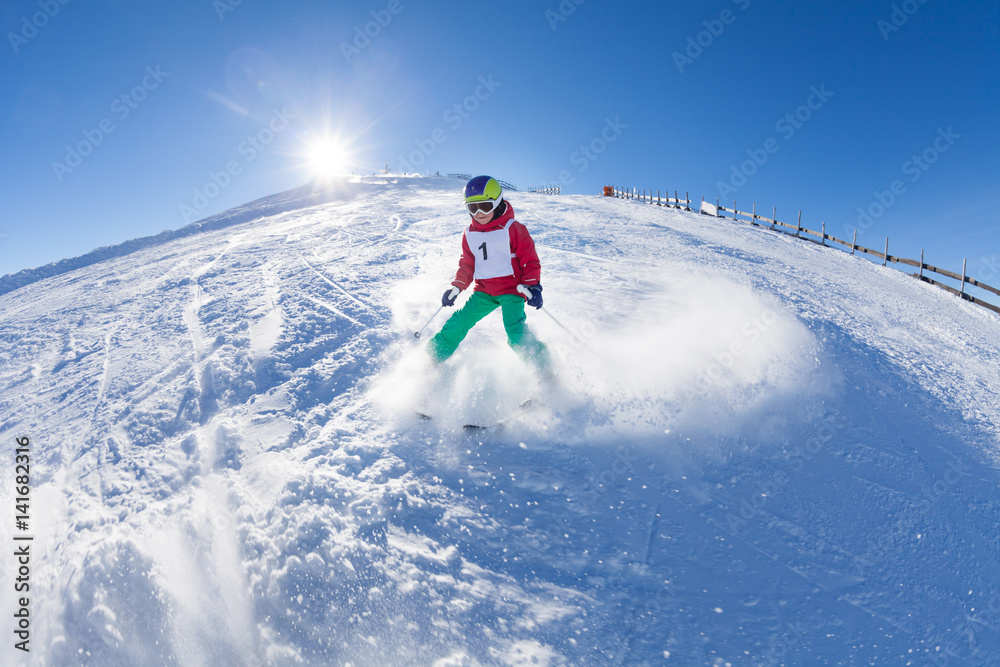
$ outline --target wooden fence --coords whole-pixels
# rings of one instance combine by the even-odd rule
[[[620,189],[616,186],[610,186],[613,192],[615,197],[638,200],[646,203],[691,211],[689,194],[686,191],[684,200],[679,199],[678,191],[674,190],[674,197],[671,199],[669,195],[669,191],[664,191],[662,198],[659,189],[654,200],[651,189],[647,195],[645,189],[641,193],[636,189]]]
[[[857,229],[850,243],[826,233],[826,224],[822,223],[820,232],[802,227],[802,211],[798,212],[796,225],[783,222],[776,219],[776,208],[772,209],[770,218],[758,214],[754,203],[752,212],[737,211],[735,201],[732,208],[706,202],[703,197],[699,212],[711,216],[745,223],[757,227],[766,228],[826,247],[833,247],[838,244],[850,250],[850,254],[862,253],[881,259],[884,267],[890,263],[911,266],[919,271],[908,274],[922,281],[939,287],[965,300],[1000,314],[1000,307],[969,294],[965,286],[970,285],[999,296],[1000,290],[977,280],[967,274],[967,261],[963,259],[963,266],[961,274],[925,263],[922,249],[920,261],[894,256],[889,253],[889,240],[887,236],[883,251],[857,245]],[[645,189],[641,193],[636,189],[622,189],[611,185],[613,196],[690,211],[690,198],[686,192],[686,200],[678,200],[676,190],[674,200],[667,197],[661,200],[659,190],[654,200],[651,189],[647,195]],[[929,277],[927,273],[937,274],[959,282],[960,287],[956,288]]]

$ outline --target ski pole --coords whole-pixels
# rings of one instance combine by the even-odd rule
[[[544,312],[559,326],[575,338],[579,338],[579,336],[556,319],[548,309],[543,306],[540,309]]]
[[[566,331],[575,338],[578,338],[577,334],[568,328],[552,315],[548,309],[543,306],[540,309],[548,315],[555,323]],[[517,289],[523,295],[527,298],[531,298],[531,292],[523,285],[519,285]]]
[[[430,324],[436,316],[440,313],[444,306],[442,305],[431,317],[423,327],[418,331],[414,333],[415,338],[420,338],[423,332]]]

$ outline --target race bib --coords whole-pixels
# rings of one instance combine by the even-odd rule
[[[514,272],[511,260],[514,256],[510,247],[510,235],[507,227],[513,222],[509,221],[502,229],[486,232],[466,231],[466,239],[469,247],[475,257],[475,266],[474,279],[477,280],[513,276]]]

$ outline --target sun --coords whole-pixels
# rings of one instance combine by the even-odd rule
[[[343,174],[348,169],[348,157],[347,152],[339,142],[331,138],[321,138],[313,142],[307,149],[307,158],[310,169],[319,177],[330,177]]]

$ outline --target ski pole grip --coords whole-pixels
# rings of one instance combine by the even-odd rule
[[[524,285],[520,285],[517,287],[517,291],[528,299],[530,299],[532,295],[529,289]]]

